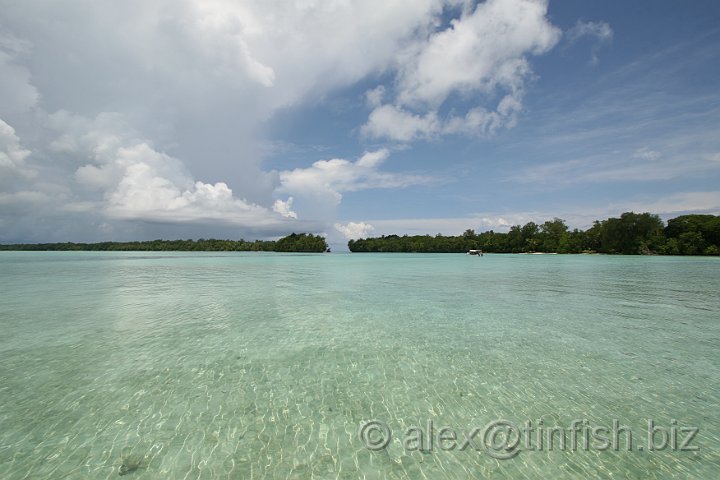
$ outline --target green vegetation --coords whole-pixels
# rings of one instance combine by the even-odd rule
[[[539,225],[531,222],[524,225],[511,227],[508,233],[485,232],[477,234],[471,229],[458,236],[401,236],[394,235],[349,241],[348,246],[352,252],[414,252],[459,253],[474,249],[497,253],[518,253],[537,252],[562,253],[654,254],[679,255],[720,255],[720,216],[706,215],[685,215],[669,220],[666,227],[658,216],[647,213],[626,212],[619,217],[594,222],[593,226],[585,231],[575,229],[570,231],[563,220],[557,218]]]
[[[263,251],[286,252],[324,252],[329,248],[324,237],[307,234],[297,234],[293,233],[276,241],[267,241],[257,240],[252,242],[243,240],[222,240],[210,239],[188,240],[159,240],[135,242],[70,243],[26,244],[0,245],[0,250],[47,251]]]

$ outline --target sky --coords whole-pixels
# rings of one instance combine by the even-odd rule
[[[348,239],[387,234],[458,234],[467,229],[505,231],[512,225],[561,217],[572,227],[586,228],[594,221],[629,211],[656,213],[665,219],[686,213],[720,213],[720,3],[715,0],[560,1],[518,0],[128,0],[0,1],[0,239],[1,243],[195,238],[266,239],[301,231],[325,235],[332,246],[342,249]]]

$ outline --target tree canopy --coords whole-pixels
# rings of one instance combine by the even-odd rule
[[[533,222],[512,226],[507,233],[500,233],[490,230],[479,234],[470,228],[459,236],[406,236],[391,235],[350,241],[347,245],[352,252],[412,252],[461,253],[473,249],[497,253],[526,253],[533,252],[568,253],[651,254],[688,255],[718,255],[720,251],[720,216],[706,215],[685,215],[669,220],[666,227],[658,216],[648,213],[625,212],[619,217],[594,222],[592,227],[584,231],[577,229],[569,230],[564,220],[556,218],[539,225]]]
[[[74,243],[70,242],[60,243],[0,245],[0,250],[51,251],[264,251],[287,252],[325,252],[328,248],[325,238],[321,236],[303,233],[299,234],[293,233],[276,241],[260,240],[251,241],[206,239],[192,240],[159,240],[131,242]]]

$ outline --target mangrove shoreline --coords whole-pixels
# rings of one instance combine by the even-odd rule
[[[350,252],[460,253],[477,250],[489,253],[551,253],[568,254],[591,253],[641,255],[720,255],[720,216],[708,215],[684,215],[668,220],[667,225],[655,214],[626,212],[619,217],[594,222],[593,226],[585,231],[577,229],[570,230],[562,219],[556,218],[539,225],[532,222],[511,227],[508,233],[489,231],[478,233],[468,229],[460,236],[429,235],[405,236],[392,235],[348,241]]]
[[[294,233],[275,241],[269,240],[257,240],[253,241],[205,239],[193,240],[162,240],[122,242],[76,243],[70,242],[34,244],[18,244],[0,245],[0,251],[249,251],[282,252],[320,253],[328,251],[328,246],[324,237],[305,233],[298,234]]]

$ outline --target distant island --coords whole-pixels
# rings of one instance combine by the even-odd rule
[[[206,239],[192,240],[160,240],[129,242],[71,243],[73,242],[57,243],[0,245],[0,250],[12,251],[253,251],[321,253],[329,250],[325,238],[321,236],[303,233],[299,234],[293,233],[276,241],[260,240],[255,241]]]
[[[569,230],[564,220],[557,218],[539,225],[532,222],[511,227],[507,234],[491,231],[479,233],[467,229],[461,236],[426,235],[422,236],[393,235],[348,241],[350,252],[406,252],[429,253],[461,253],[473,250],[495,253],[530,253],[534,252],[563,253],[647,254],[670,255],[720,255],[720,216],[708,215],[684,215],[669,220],[666,226],[659,216],[648,213],[625,212],[619,217],[594,222],[592,227],[584,231],[577,229]]]

